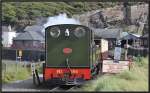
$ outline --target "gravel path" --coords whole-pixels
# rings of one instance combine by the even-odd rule
[[[37,92],[35,91],[39,92],[37,91],[45,92],[49,91],[56,86],[49,86],[47,87],[43,85],[37,86],[34,85],[33,82],[32,78],[28,78],[30,79],[20,81],[16,81],[12,83],[4,84],[2,84],[2,92],[11,92],[9,91],[16,92]],[[40,79],[42,79],[41,77]]]
[[[70,86],[65,88],[65,87],[62,88],[58,86],[54,85],[50,85],[46,86],[43,84],[42,84],[39,86],[35,86],[33,83],[33,82],[32,78],[30,78],[26,80],[16,81],[12,83],[4,84],[2,84],[2,92],[46,92],[61,91],[75,91],[73,90],[77,91],[78,89],[75,87],[70,87]],[[41,82],[42,81],[42,77],[40,77]]]

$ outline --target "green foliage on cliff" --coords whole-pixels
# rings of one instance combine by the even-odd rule
[[[10,24],[12,25],[16,23],[21,22],[25,24],[34,23],[33,20],[34,22],[35,18],[42,17],[46,17],[53,16],[61,12],[65,12],[70,16],[72,16],[74,14],[81,14],[87,11],[95,10],[100,9],[106,7],[111,7],[119,3],[103,2],[3,2],[2,5],[2,22],[6,24]]]

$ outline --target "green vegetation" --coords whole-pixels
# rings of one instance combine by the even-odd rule
[[[36,68],[39,74],[43,74],[43,66],[42,62],[38,64],[36,64],[35,68]],[[43,62],[44,62],[44,61],[43,60]]]
[[[2,83],[8,83],[19,80],[24,80],[29,78],[32,77],[31,67],[30,64],[21,63],[17,63],[17,65],[15,62],[7,60],[3,60],[2,65]],[[38,73],[42,73],[42,64],[40,63],[38,64],[36,64],[35,67],[38,71]]]
[[[104,75],[96,80],[88,81],[90,82],[86,84],[86,85],[82,87],[82,90],[89,91],[148,91],[148,57],[144,58],[145,57],[139,57],[141,58],[136,58],[136,61],[133,63],[135,63],[130,71],[125,71],[119,74],[113,75]],[[137,61],[137,59],[141,59],[141,61]]]
[[[14,25],[14,23],[18,24],[18,26],[21,22],[23,26],[24,25],[34,24],[35,19],[39,17],[46,17],[53,16],[61,12],[65,12],[70,16],[72,16],[74,14],[81,14],[87,11],[95,10],[100,9],[106,7],[111,7],[117,4],[119,4],[119,1],[118,3],[116,2],[113,3],[109,2],[6,2],[8,3],[3,2],[2,5],[2,22],[5,24],[9,24]]]
[[[19,80],[23,80],[29,78],[31,75],[31,70],[29,68],[25,67],[22,66],[24,65],[12,63],[1,63],[3,64],[2,75],[2,82],[5,83],[9,83],[13,81]]]
[[[102,9],[103,8],[112,7],[114,6],[123,4],[123,2],[3,2],[2,5],[2,21],[3,25],[9,25],[9,24],[15,29],[18,31],[22,31],[27,25],[34,25],[36,23],[36,19],[39,18],[45,18],[51,16],[53,16],[61,12],[63,12],[67,13],[69,17],[70,17],[76,14],[82,14],[89,11],[94,10]],[[136,4],[138,4],[139,3],[130,2],[131,5]]]

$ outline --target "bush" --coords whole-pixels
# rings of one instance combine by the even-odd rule
[[[137,74],[132,71],[125,71],[117,75],[117,78],[119,78],[127,80],[137,80],[138,77]]]
[[[138,56],[139,57],[134,57],[134,61],[136,64],[137,65],[140,67],[148,67],[148,63],[147,60],[148,62],[148,57],[144,57]]]
[[[7,64],[7,67],[5,71],[2,71],[2,83],[9,83],[13,81],[19,80],[23,80],[29,78],[31,75],[31,71],[28,70],[28,68],[21,66],[23,65],[18,64],[18,66],[15,64],[10,63],[12,64]]]
[[[137,58],[138,61],[136,62],[135,63],[133,67],[130,71],[125,71],[119,74],[111,75],[107,76],[109,75],[104,75],[100,77],[96,80],[94,80],[88,83],[82,87],[82,90],[89,91],[148,91],[148,57],[144,58],[145,57],[140,57],[139,59]],[[139,60],[140,58],[140,61]],[[140,63],[140,66],[139,64]]]

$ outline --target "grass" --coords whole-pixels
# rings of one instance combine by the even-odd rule
[[[28,69],[23,68],[19,68],[19,71],[14,72],[12,71],[8,72],[10,71],[6,72],[4,72],[3,75],[4,75],[2,79],[2,82],[5,83],[9,83],[13,81],[19,80],[23,80],[28,78],[30,75],[30,73],[26,70]]]
[[[139,57],[135,60],[134,64],[135,63],[130,71],[125,71],[121,73],[113,75],[104,75],[101,77],[100,77],[96,80],[89,81],[89,83],[85,84],[82,88],[83,91],[148,91],[148,57]],[[138,58],[140,58],[140,61],[137,61]]]
[[[14,81],[20,80],[24,80],[30,78],[32,75],[31,69],[31,65],[29,64],[25,64],[24,62],[20,63],[16,63],[15,61],[9,60],[2,60],[2,83],[10,83]],[[35,64],[35,68],[37,69],[39,74],[43,73],[42,72],[42,62],[37,63]]]
[[[22,67],[24,66],[20,64],[17,64],[12,62],[10,63],[1,63],[3,64],[2,75],[2,83],[9,83],[13,81],[19,80],[23,80],[29,78],[31,76],[31,72],[30,68],[26,67]]]

